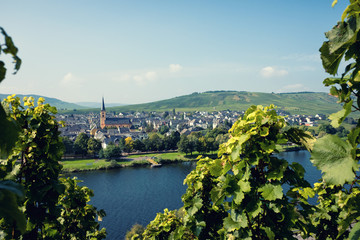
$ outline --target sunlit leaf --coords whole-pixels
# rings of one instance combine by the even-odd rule
[[[331,114],[329,117],[330,121],[331,119],[331,124],[334,128],[338,128],[340,125],[344,120],[351,112],[352,104],[353,104],[353,100],[352,100],[347,103],[344,104],[343,109],[336,113]]]
[[[281,199],[283,196],[283,190],[281,186],[282,185],[280,185],[267,184],[260,188],[259,187],[259,192],[261,192],[262,197],[266,200],[273,201],[271,200]]]
[[[354,179],[355,173],[353,172],[357,171],[358,167],[357,161],[354,160],[351,153],[352,147],[350,143],[341,139],[337,136],[333,135],[327,135],[324,137],[319,139],[315,142],[313,150],[311,154],[311,161],[318,169],[322,171],[323,177],[328,184],[343,184],[346,182],[350,182]]]

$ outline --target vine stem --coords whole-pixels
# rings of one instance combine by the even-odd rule
[[[349,192],[351,193],[354,185],[356,182],[356,181],[360,179],[360,176],[356,176],[355,180],[353,181],[350,187]]]

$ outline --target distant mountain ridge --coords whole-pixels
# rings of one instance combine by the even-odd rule
[[[174,109],[177,111],[205,111],[236,110],[238,111],[245,110],[252,105],[268,105],[273,104],[280,109],[292,114],[330,114],[340,110],[341,106],[337,102],[337,98],[323,92],[306,92],[274,93],[250,92],[242,91],[209,91],[201,93],[196,92],[188,95],[180,96],[168,99],[148,103],[119,106],[113,107],[105,101],[107,111],[119,112],[140,111],[171,111]],[[55,98],[44,97],[49,104],[56,107],[63,113],[75,113],[74,108],[79,113],[96,112],[100,111],[100,103],[90,102],[91,106],[84,106],[77,104],[65,102]],[[34,96],[36,99],[42,96],[29,94],[25,95],[18,94],[21,99],[24,96]],[[0,94],[0,98],[2,99],[8,96],[7,94]]]
[[[331,114],[341,109],[341,105],[337,103],[337,98],[323,92],[302,92],[280,93],[267,93],[257,92],[235,91],[208,91],[201,93],[194,93],[165,100],[142,104],[130,105],[118,107],[107,108],[107,110],[116,112],[137,111],[171,111],[172,109],[176,109],[176,111],[216,111],[229,109],[232,110],[245,110],[252,105],[268,105],[273,104],[280,109],[290,113],[291,114]]]
[[[58,110],[66,110],[81,109],[85,109],[89,107],[79,105],[77,104],[66,102],[58,99],[34,94],[16,94],[16,96],[20,98],[22,100],[24,96],[28,97],[31,96],[35,98],[35,100],[36,102],[38,98],[42,97],[45,99],[45,103],[49,103],[51,106],[55,106]],[[0,98],[1,100],[12,94],[0,94]]]

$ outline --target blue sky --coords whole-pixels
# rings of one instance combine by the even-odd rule
[[[128,103],[144,103],[192,93],[213,90],[230,90],[264,92],[329,91],[321,83],[327,75],[322,68],[318,50],[325,39],[324,34],[336,24],[348,2],[343,0],[332,9],[332,0],[306,0],[302,1],[286,0],[261,1],[239,0],[159,0],[97,1],[93,0],[61,1],[34,0],[30,1],[13,1],[7,0],[2,2],[0,20],[0,24],[14,40],[19,49],[19,55],[24,62],[17,75],[8,74],[6,79],[0,84],[0,93],[37,94],[72,102],[89,101],[100,101],[103,94],[107,102]]]

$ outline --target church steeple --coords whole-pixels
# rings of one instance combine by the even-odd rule
[[[101,111],[107,111],[105,109],[104,98],[103,96],[102,98],[102,102]]]
[[[106,112],[105,108],[104,97],[102,97],[102,104],[100,114],[100,126],[102,130],[106,125],[105,123],[106,121]]]

